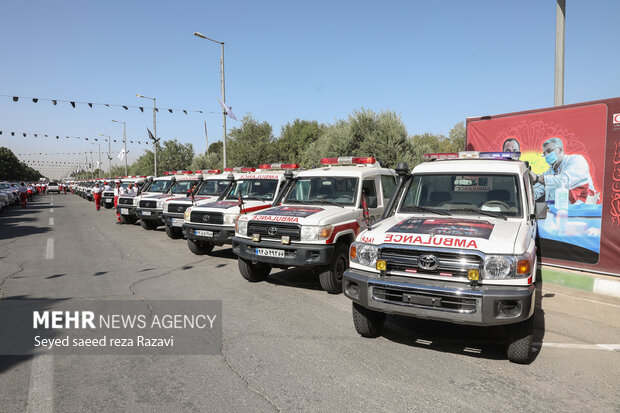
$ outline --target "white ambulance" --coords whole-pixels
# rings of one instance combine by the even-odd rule
[[[240,217],[233,243],[233,250],[238,256],[238,265],[242,276],[252,282],[264,280],[273,267],[285,269],[292,266],[313,268],[318,274],[321,287],[332,294],[342,292],[342,276],[348,265],[348,249],[363,226],[364,217],[362,208],[365,200],[369,211],[368,220],[373,223],[380,218],[396,185],[396,174],[394,170],[381,167],[374,157],[340,157],[321,159],[322,167],[300,172],[277,205],[269,209]]]
[[[386,314],[394,314],[455,323],[482,326],[507,325],[507,356],[513,362],[528,363],[531,355],[537,260],[536,245],[537,220],[546,216],[546,205],[535,203],[528,165],[518,160],[520,153],[491,153],[466,152],[457,154],[427,154],[429,161],[416,166],[409,175],[406,166],[397,170],[402,177],[388,214],[394,214],[359,234],[349,251],[350,267],[344,274],[344,295],[353,301],[353,317],[355,328],[361,336],[372,337],[381,334]]]
[[[185,210],[191,206],[198,206],[207,203],[216,201],[226,190],[233,182],[234,175],[214,169],[215,170],[199,170],[194,173],[200,174],[203,178],[190,196],[181,198],[176,198],[170,199],[164,202],[163,207],[162,218],[164,222],[166,234],[173,239],[183,238],[182,226],[184,221],[183,218]]]
[[[262,166],[258,171],[254,168],[226,168],[224,172],[235,172],[240,174],[226,194],[217,201],[187,208],[184,214],[183,232],[187,239],[189,250],[198,255],[210,253],[215,246],[230,244],[235,231],[235,224],[240,217],[252,212],[259,211],[270,207],[285,187],[285,182],[291,180],[297,172],[292,172],[299,168],[299,164],[271,164]]]

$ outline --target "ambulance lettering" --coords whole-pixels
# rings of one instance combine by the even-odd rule
[[[400,234],[391,234],[387,233],[384,238],[384,242],[389,243],[394,243],[418,245],[428,245],[448,247],[454,247],[472,249],[477,249],[478,247],[475,239],[460,239],[451,237],[433,236],[426,237]]]

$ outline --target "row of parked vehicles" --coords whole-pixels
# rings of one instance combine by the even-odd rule
[[[19,186],[22,184],[18,182],[12,182],[4,181],[0,183],[0,211],[10,206],[14,206],[19,205],[20,201]]]
[[[116,209],[124,223],[137,223],[149,231],[164,225],[166,234],[173,239],[185,238],[191,253],[209,255],[216,246],[230,245],[237,256],[240,275],[250,282],[261,282],[275,269],[305,267],[314,270],[323,289],[330,293],[344,293],[352,302],[354,327],[364,337],[380,336],[387,313],[462,324],[483,326],[506,325],[507,356],[513,362],[526,363],[531,360],[537,260],[536,233],[537,218],[543,218],[547,208],[535,204],[528,164],[519,161],[519,153],[494,153],[465,152],[450,154],[432,154],[412,171],[403,163],[393,170],[381,166],[374,157],[323,158],[319,168],[300,170],[298,164],[271,164],[253,168],[227,168],[223,173],[218,170],[169,172],[160,177],[132,177],[141,190],[136,194],[121,196]]]

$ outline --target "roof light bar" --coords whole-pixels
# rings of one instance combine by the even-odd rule
[[[260,170],[261,169],[274,170],[287,169],[297,169],[301,166],[300,165],[295,163],[291,164],[275,163],[271,164],[265,164],[259,165]]]
[[[212,169],[208,170],[198,170],[194,172],[197,174],[220,174],[221,172],[221,170],[217,169]]]
[[[233,168],[225,168],[224,171],[227,172],[255,172],[256,170],[256,168],[252,167],[237,167]]]
[[[321,158],[321,164],[326,165],[341,165],[362,164],[372,164],[376,163],[376,159],[373,157],[340,157],[336,158]]]
[[[480,158],[491,159],[502,159],[515,160],[519,160],[521,155],[521,152],[480,152],[479,154]]]
[[[432,160],[451,159],[457,159],[458,157],[458,153],[431,153],[423,155],[425,156],[423,157],[428,160]]]

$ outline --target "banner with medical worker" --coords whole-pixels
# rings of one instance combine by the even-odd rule
[[[545,202],[548,209],[547,218],[538,222],[540,245],[543,263],[620,275],[620,98],[515,113],[480,117],[467,119],[467,150],[521,152],[521,160],[528,162],[531,167],[534,197],[539,202]]]

